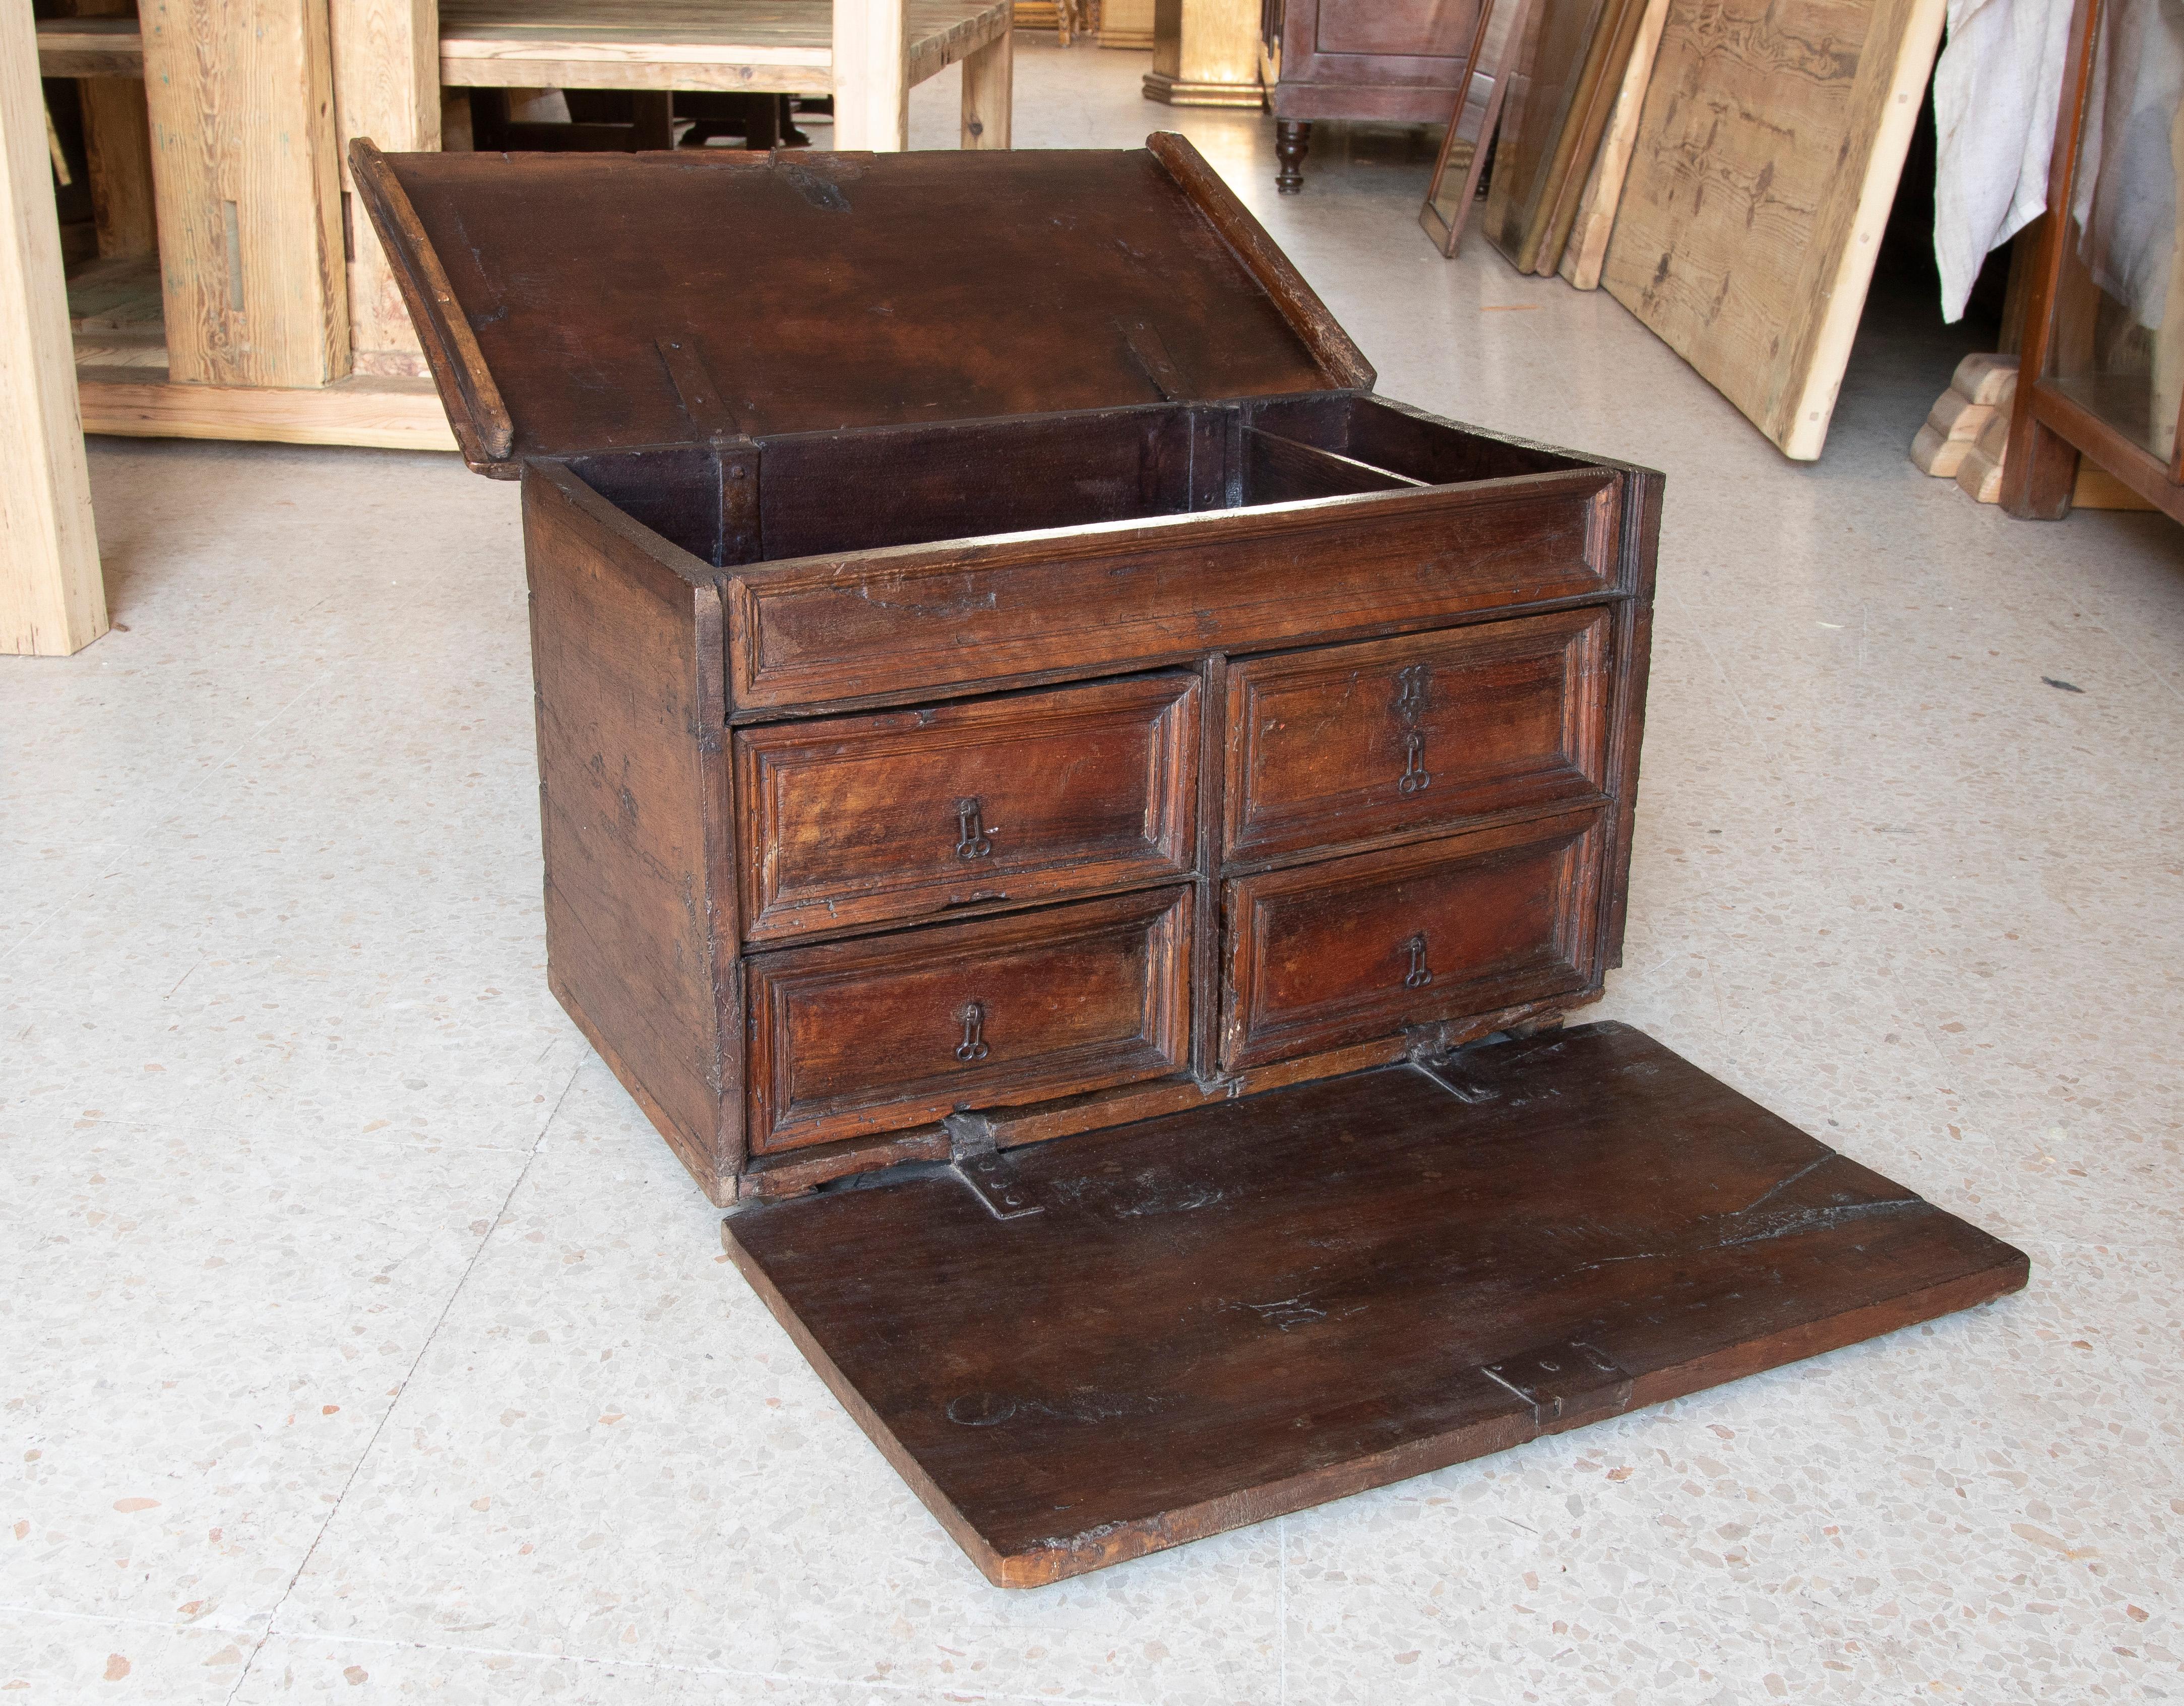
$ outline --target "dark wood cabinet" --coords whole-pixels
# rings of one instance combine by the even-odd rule
[[[1181,138],[1129,152],[936,154],[382,155],[361,144],[352,159],[471,466],[520,482],[534,646],[549,978],[571,1014],[727,1219],[728,1251],[880,1447],[996,1581],[1045,1581],[1964,1306],[2023,1283],[2022,1257],[1805,1138],[1623,1027],[1556,1028],[1600,994],[1623,939],[1663,480],[1648,470],[1471,429],[1372,395],[1373,371],[1262,229]],[[1328,8],[1329,41],[1380,54],[1393,25],[1367,8]]]
[[[1268,46],[1279,53],[1279,75],[1268,98],[1277,124],[1278,187],[1286,193],[1299,190],[1314,120],[1342,119],[1446,125],[1454,111],[1478,15],[1478,0],[1270,0],[1267,11]]]

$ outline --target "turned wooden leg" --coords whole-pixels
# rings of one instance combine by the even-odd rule
[[[1301,164],[1309,149],[1312,125],[1311,122],[1280,120],[1276,124],[1276,151],[1279,165],[1276,179],[1278,192],[1294,195],[1302,188]]]

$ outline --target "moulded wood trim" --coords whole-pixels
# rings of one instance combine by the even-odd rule
[[[792,705],[955,686],[1098,665],[1104,674],[1185,661],[1211,650],[1246,651],[1400,628],[1479,609],[1595,595],[1614,584],[1618,474],[1590,469],[1502,479],[847,554],[738,570],[730,583],[731,686],[738,709]],[[1022,614],[1034,601],[1048,607],[1032,638],[978,632],[978,617]],[[788,616],[801,605],[808,625],[826,633],[826,652],[801,655]],[[890,616],[868,638],[848,627],[861,605]],[[903,611],[927,617],[921,633],[905,633]],[[1310,575],[1344,581],[1313,588]]]
[[[1229,938],[1222,1006],[1222,1062],[1229,1070],[1260,1065],[1297,1053],[1338,1047],[1403,1027],[1515,1004],[1566,1001],[1599,984],[1597,894],[1603,810],[1594,808],[1231,879],[1223,891]],[[1495,971],[1444,962],[1432,967],[1432,981],[1413,992],[1398,983],[1376,992],[1319,999],[1275,1013],[1262,978],[1273,951],[1269,933],[1279,904],[1307,896],[1368,893],[1405,879],[1428,879],[1443,871],[1457,882],[1529,853],[1544,853],[1555,861],[1547,939],[1533,945],[1534,962]],[[1345,953],[1369,951],[1345,940]]]
[[[1603,802],[1610,788],[1606,763],[1613,606],[1595,606],[1257,659],[1232,669],[1228,683],[1227,808],[1223,826],[1223,856],[1231,864],[1293,856],[1319,857],[1441,834],[1496,817]],[[1451,784],[1445,745],[1430,745],[1420,756],[1435,774],[1421,791],[1393,794],[1401,773],[1393,758],[1382,777],[1349,776],[1342,790],[1268,802],[1258,781],[1266,723],[1274,715],[1275,694],[1349,677],[1355,689],[1393,688],[1400,670],[1425,666],[1427,705],[1440,702],[1443,719],[1464,705],[1470,672],[1486,666],[1534,660],[1556,671],[1558,745],[1549,764],[1525,774],[1498,774],[1458,791]],[[1349,712],[1394,736],[1399,723],[1396,710],[1346,702]]]
[[[1185,137],[1175,132],[1156,131],[1148,137],[1146,145],[1276,305],[1320,366],[1339,387],[1370,391],[1378,376],[1356,344],[1262,225]]]
[[[466,462],[479,471],[503,472],[513,446],[513,421],[430,240],[385,156],[367,137],[353,139],[348,151],[352,178],[392,265],[392,270],[415,324]]]
[[[734,736],[736,772],[743,798],[743,886],[749,937],[755,941],[917,919],[979,902],[1004,905],[1067,899],[1126,883],[1136,887],[1190,877],[1195,863],[1200,694],[1197,676],[1177,672],[968,701],[932,709],[738,728]],[[986,801],[987,852],[967,861],[946,830],[959,806],[960,787],[923,801],[933,822],[932,853],[922,861],[897,856],[886,874],[844,871],[838,856],[797,877],[783,867],[789,800],[803,779],[846,766],[867,767],[981,748],[1019,748],[1022,765],[1082,763],[1094,739],[1141,730],[1146,750],[1128,841],[1027,843],[1021,824],[994,821],[995,808],[1014,819],[1022,806]],[[837,810],[827,823],[830,847],[874,811],[894,818],[915,805],[893,789],[870,806]]]
[[[1188,1062],[1191,889],[1188,885],[1014,914],[761,954],[748,961],[749,1147],[762,1153],[924,1124],[957,1109],[1020,1104],[1177,1072]],[[1139,1023],[1134,1034],[1042,1051],[1001,1065],[906,1077],[899,1061],[885,1061],[869,1083],[818,1099],[799,1091],[791,1001],[810,990],[853,988],[882,1003],[889,974],[919,977],[954,963],[969,966],[1000,962],[1012,951],[1061,957],[1078,947],[1095,967],[1103,954],[1143,955]],[[997,1029],[1011,1023],[1007,1012],[994,1012],[986,1021]]]

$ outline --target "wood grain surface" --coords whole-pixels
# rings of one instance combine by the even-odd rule
[[[1587,171],[1557,271],[1577,289],[1597,289],[1608,243],[1612,235],[1670,0],[1645,0],[1629,54],[1621,67],[1614,103]]]
[[[387,162],[421,226],[414,244],[439,265],[515,421],[514,455],[576,454],[688,441],[692,428],[658,343],[679,338],[701,358],[728,410],[750,435],[1060,412],[1160,400],[1134,328],[1150,327],[1190,400],[1336,390],[1359,372],[1285,261],[1278,267],[1195,178],[1148,150],[750,154],[692,149],[671,154],[389,155]],[[1056,319],[1057,304],[1095,301],[1098,317]]]
[[[1190,889],[1172,889],[759,955],[748,962],[751,1147],[761,1152],[919,1126],[957,1110],[1023,1104],[1174,1073],[1187,1063],[1190,1006]]]
[[[553,987],[701,1183],[716,1192],[741,1162],[736,896],[728,876],[728,770],[725,733],[706,708],[720,703],[719,599],[705,567],[678,556],[564,471],[542,468],[523,482],[523,516],[531,588],[548,957]]]
[[[734,738],[746,937],[755,942],[1065,899],[1185,877],[1195,863],[1200,733],[1198,677],[1173,673],[847,719],[803,720],[738,731]]]
[[[345,192],[354,188],[346,151],[355,138],[368,137],[382,150],[437,151],[442,144],[437,8],[432,0],[329,0],[336,127]],[[392,265],[369,219],[351,217],[348,224],[351,255],[348,264],[352,363],[361,371],[423,376],[427,370]]]
[[[2025,1284],[2025,1256],[1803,1134],[1627,1026],[1600,1025],[1461,1052],[1435,1074],[1407,1066],[1294,1088],[1010,1154],[1018,1192],[1040,1212],[1000,1222],[952,1170],[934,1163],[887,1185],[745,1209],[726,1222],[726,1248],[854,1417],[990,1580],[1035,1586],[1652,1404],[1991,1299]]]
[[[125,17],[82,16],[36,20],[37,68],[42,76],[142,81],[144,69],[142,34],[134,15]]]
[[[836,92],[833,8],[827,0],[646,0],[604,8],[589,0],[448,0],[441,11],[439,75],[450,86],[538,86],[733,92]],[[910,0],[900,36],[869,50],[900,59],[907,85],[920,82],[1007,35],[1007,0]],[[893,136],[892,96],[883,95],[878,117],[887,135]],[[852,137],[842,145],[860,148],[881,144]]]
[[[18,7],[0,22],[0,372],[7,382],[0,387],[0,653],[56,655],[72,654],[108,631],[109,620],[81,432],[52,167],[35,36],[27,8]]]
[[[1580,999],[1601,979],[1596,926],[1602,844],[1600,812],[1588,811],[1262,873],[1226,884],[1227,966],[1223,990],[1220,1065],[1232,1070],[1367,1041],[1445,1019],[1535,1001]]]
[[[327,0],[143,0],[141,8],[170,376],[176,382],[229,386],[321,387],[343,376],[351,368],[348,295],[332,95]]]
[[[1706,377],[1788,455],[1805,460],[1819,456],[1942,27],[1942,0],[1671,0],[1602,275],[1603,286]]]
[[[1595,608],[1239,662],[1228,672],[1225,851],[1231,861],[1262,861],[1290,854],[1345,852],[1457,828],[1496,815],[1602,800],[1604,783],[1609,611]]]
[[[873,695],[941,691],[983,679],[1178,663],[1207,648],[1245,651],[1425,626],[1468,612],[1603,593],[1613,583],[1618,477],[1601,470],[1483,481],[1469,488],[1392,490],[1273,510],[1221,511],[1120,528],[875,551],[866,566],[889,588],[884,604],[874,604],[828,557],[741,570],[729,584],[732,689],[738,711]]]

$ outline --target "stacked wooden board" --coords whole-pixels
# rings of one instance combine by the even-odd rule
[[[1936,402],[1914,440],[1910,458],[1922,471],[1936,477],[1954,478],[1981,502],[1997,501],[2002,458],[1998,443],[1989,449],[1998,433],[2006,439],[2017,374],[2017,361],[2014,356],[1977,354],[1965,357],[1955,371],[1951,386]],[[1973,466],[1968,479],[1963,471],[1968,462]]]
[[[1934,477],[1953,479],[1963,491],[1981,504],[1998,503],[2018,377],[2018,358],[2006,354],[1975,354],[1964,357],[1913,441],[1910,460],[1921,471]],[[2081,457],[2071,497],[2072,508],[2149,510],[2153,507],[2090,460]]]
[[[1589,183],[1589,167],[1599,153],[1647,10],[1665,8],[1663,0],[1536,0],[1502,111],[1493,174],[1482,220],[1486,236],[1519,270],[1550,276],[1558,270]]]

